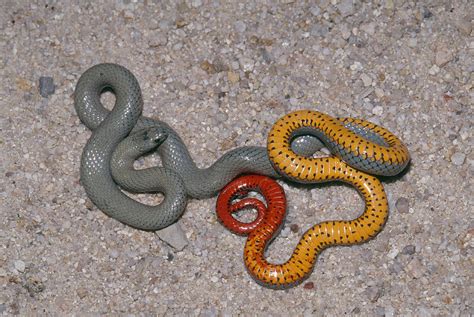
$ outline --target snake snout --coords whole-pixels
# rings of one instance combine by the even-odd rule
[[[144,141],[154,145],[155,146],[162,144],[167,138],[168,137],[168,133],[163,129],[156,127],[153,127],[146,129],[143,138]]]
[[[142,154],[152,150],[163,143],[168,137],[168,133],[163,129],[156,127],[151,127],[149,128],[145,128],[138,131],[131,135],[128,139],[130,143],[135,145],[139,150]]]

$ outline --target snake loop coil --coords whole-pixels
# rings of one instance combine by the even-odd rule
[[[309,183],[332,181],[342,181],[354,186],[365,199],[365,211],[354,220],[344,221],[325,221],[314,226],[303,235],[289,260],[282,264],[271,264],[265,260],[265,250],[280,228],[284,219],[286,203],[283,191],[276,182],[266,177],[253,175],[239,178],[227,185],[218,197],[216,210],[220,221],[231,231],[240,234],[249,234],[244,249],[244,261],[250,275],[259,283],[270,288],[285,289],[299,284],[310,275],[320,252],[329,246],[358,244],[368,241],[381,231],[388,217],[388,202],[382,185],[377,178],[360,170],[381,175],[395,175],[405,168],[409,160],[408,150],[392,133],[376,125],[363,120],[345,119],[336,119],[319,112],[304,110],[288,114],[276,122],[270,131],[267,144],[270,158],[276,169],[287,178],[295,181]],[[319,138],[337,157],[314,158],[297,155],[291,148],[292,138],[302,134],[311,134]],[[239,210],[250,207],[257,208],[258,216],[250,228],[242,229],[247,225],[234,219],[231,214]],[[234,205],[233,200],[237,195],[244,194],[250,190],[255,190],[261,193],[267,202],[266,206],[252,198],[244,198]]]

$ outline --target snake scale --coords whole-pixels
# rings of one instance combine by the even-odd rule
[[[333,245],[348,245],[362,243],[371,239],[381,231],[388,217],[388,202],[382,183],[375,177],[365,172],[381,175],[396,175],[404,169],[410,160],[407,148],[399,139],[387,130],[367,121],[344,118],[337,119],[315,111],[303,110],[285,115],[274,124],[269,134],[267,143],[270,159],[277,170],[287,178],[304,183],[314,183],[332,181],[342,181],[355,187],[365,200],[365,211],[356,219],[345,221],[336,220],[322,222],[309,229],[301,238],[291,257],[284,264],[272,264],[265,260],[265,251],[281,227],[286,213],[286,199],[282,188],[272,179],[258,175],[243,176],[231,182],[221,191],[216,204],[217,215],[222,224],[235,234],[249,234],[244,249],[244,261],[249,273],[259,284],[276,289],[287,289],[300,283],[308,277],[312,271],[317,257],[322,250]],[[301,134],[310,134],[321,139],[335,156],[330,157],[316,158],[295,153],[291,148],[291,140]],[[232,214],[246,208],[253,208],[257,210],[257,217],[252,223],[243,223],[232,217]],[[266,205],[254,198],[242,198],[251,191],[258,191],[265,199]],[[237,203],[235,198],[241,198]]]
[[[272,166],[265,147],[249,146],[236,148],[226,153],[208,168],[202,169],[197,167],[179,135],[165,122],[141,116],[143,102],[138,81],[130,71],[120,65],[107,63],[93,66],[82,74],[77,84],[74,95],[74,105],[80,120],[93,132],[83,151],[81,162],[81,182],[88,196],[98,208],[113,218],[136,228],[147,230],[157,230],[167,227],[178,219],[183,212],[186,204],[186,196],[194,198],[208,198],[213,196],[238,175],[245,173],[261,174],[276,178],[280,176]],[[126,196],[117,185],[117,183],[124,189],[134,192],[146,192],[155,191],[165,193],[165,199],[159,206],[150,206],[142,204]],[[163,166],[137,171],[133,170],[133,159],[153,149],[160,155]],[[321,147],[321,143],[314,137],[301,137],[292,146],[297,153],[312,153]],[[116,101],[112,111],[107,110],[100,101],[100,95],[108,88],[115,94]],[[159,129],[159,135],[154,148],[149,137],[158,131],[148,131],[148,129]],[[146,180],[135,181],[141,178],[146,176]],[[141,138],[133,135],[142,134]],[[118,146],[125,141],[126,145]],[[134,139],[126,141],[127,137]]]

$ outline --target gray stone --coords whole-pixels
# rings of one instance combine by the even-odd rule
[[[397,208],[398,212],[403,213],[408,213],[409,209],[409,200],[404,197],[401,197],[396,201],[395,206]]]
[[[254,67],[254,60],[250,59],[252,58],[243,57],[239,60],[240,62],[240,64],[243,70],[247,72],[247,71],[249,72],[253,71]]]
[[[422,277],[425,271],[425,269],[423,265],[420,261],[420,260],[416,258],[411,261],[410,261],[406,267],[406,270],[408,274],[412,277],[416,279],[418,279]]]
[[[403,248],[401,253],[407,255],[413,255],[416,251],[416,247],[413,245],[408,245]]]
[[[115,249],[111,249],[113,250],[110,250],[110,257],[114,259],[115,259],[119,257],[119,251]]]
[[[39,89],[40,95],[45,98],[55,93],[55,88],[54,81],[52,77],[47,77],[43,76],[39,78]]]
[[[465,160],[466,156],[464,153],[460,152],[455,152],[451,157],[451,162],[455,165],[459,166],[463,164]]]
[[[192,3],[192,7],[196,8],[201,6],[202,4],[202,0],[193,0]]]
[[[428,8],[424,7],[422,7],[421,11],[423,19],[428,19],[432,17],[433,15],[433,14]]]
[[[385,315],[385,308],[380,306],[377,306],[375,312],[376,312],[376,316],[379,316],[384,317]]]
[[[161,32],[157,32],[153,34],[151,39],[149,39],[148,44],[151,47],[165,46],[167,44],[168,40],[167,35]]]
[[[37,293],[38,293],[42,292],[45,288],[45,286],[43,282],[39,278],[35,277],[29,277],[26,281],[24,285],[25,288],[27,289],[31,296],[33,296]]]
[[[14,266],[17,271],[21,273],[25,271],[26,268],[26,264],[21,260],[17,260],[14,262]]]
[[[385,109],[381,106],[376,106],[372,109],[372,113],[377,116],[381,116],[383,114],[384,110]]]
[[[316,5],[315,5],[311,7],[310,10],[311,14],[316,17],[318,17],[319,16],[321,12],[320,8]]]
[[[353,0],[341,0],[341,2],[336,5],[337,7],[337,8],[342,16],[345,17],[352,15],[354,12],[354,4]]]
[[[395,258],[393,264],[389,266],[389,270],[391,273],[398,274],[403,271],[404,267],[404,266],[401,262],[396,259]]]
[[[239,33],[241,33],[245,32],[246,28],[246,24],[242,21],[236,21],[234,24],[234,26],[235,30]]]
[[[291,231],[290,227],[286,226],[281,230],[280,235],[283,238],[288,238],[289,235]]]
[[[453,52],[451,47],[444,43],[442,43],[438,45],[435,55],[435,63],[438,67],[442,67],[443,66],[449,62],[454,58],[454,52]]]
[[[372,302],[377,302],[378,299],[383,295],[384,289],[383,285],[373,285],[375,286],[370,286],[366,289],[365,293],[367,294],[367,298]]]
[[[455,21],[455,24],[459,31],[465,35],[468,36],[470,35],[472,31],[472,27],[473,23],[469,17],[470,16],[466,16],[460,18]]]
[[[207,308],[202,311],[201,312],[200,317],[217,317],[219,315],[217,310],[216,308],[212,306]]]
[[[174,224],[162,230],[156,231],[156,235],[163,241],[178,251],[183,250],[188,244],[188,240],[185,233],[182,229],[179,223],[174,223]]]

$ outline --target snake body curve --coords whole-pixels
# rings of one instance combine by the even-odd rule
[[[113,76],[107,72],[108,66],[95,69],[95,75],[92,79],[87,76],[78,82],[75,96],[76,100],[75,105],[83,105],[90,108],[95,102],[100,102],[98,98],[103,90],[108,87],[112,89],[116,96],[116,102],[113,110],[100,122],[91,123],[95,128],[83,151],[81,159],[81,181],[88,195],[97,207],[115,219],[134,227],[146,230],[154,230],[166,227],[176,221],[184,210],[184,204],[179,204],[171,208],[166,202],[157,206],[150,206],[139,203],[125,195],[115,184],[110,171],[110,162],[113,152],[118,145],[129,133],[134,127],[141,113],[143,103],[138,82],[126,69],[113,67],[114,71]],[[177,201],[183,196],[178,185],[174,192],[176,199],[170,196],[170,200]],[[82,94],[86,88],[90,93],[86,95]],[[98,118],[87,118],[96,120]]]
[[[387,130],[366,121],[350,119],[338,119],[313,111],[304,110],[287,114],[274,124],[269,134],[267,145],[270,157],[276,169],[287,178],[300,182],[311,183],[333,181],[342,181],[354,186],[364,198],[365,204],[364,212],[356,219],[345,221],[336,220],[322,222],[312,227],[303,235],[289,260],[282,264],[272,264],[265,260],[265,251],[280,228],[284,218],[286,208],[284,194],[272,180],[261,176],[246,176],[236,179],[225,187],[218,198],[216,208],[219,219],[230,230],[238,234],[249,234],[244,249],[244,262],[249,273],[260,284],[271,288],[282,289],[293,287],[307,278],[313,270],[317,256],[325,248],[336,245],[348,245],[362,243],[371,239],[381,231],[388,217],[388,204],[386,195],[381,183],[377,178],[357,169],[364,169],[376,174],[395,175],[405,168],[409,161],[408,150],[402,142]],[[314,158],[296,154],[291,148],[291,139],[302,133],[317,136],[337,157]],[[258,215],[249,228],[233,218],[231,214],[239,210],[251,207],[257,209]],[[233,204],[234,199],[252,190],[261,192],[267,202],[266,206],[252,198],[245,198]]]
[[[408,149],[394,134],[382,127],[364,120],[349,118],[335,118],[317,111],[305,110],[299,110],[288,114],[279,119],[273,126],[269,134],[267,145],[270,159],[278,171],[287,177],[300,182],[311,182],[315,180],[319,181],[324,180],[316,174],[324,174],[328,178],[332,178],[331,173],[340,167],[335,165],[343,161],[357,170],[376,175],[391,176],[398,174],[406,167],[410,160]],[[312,135],[320,139],[337,158],[331,158],[319,159],[300,155],[292,150],[291,145],[292,139],[302,134]]]

